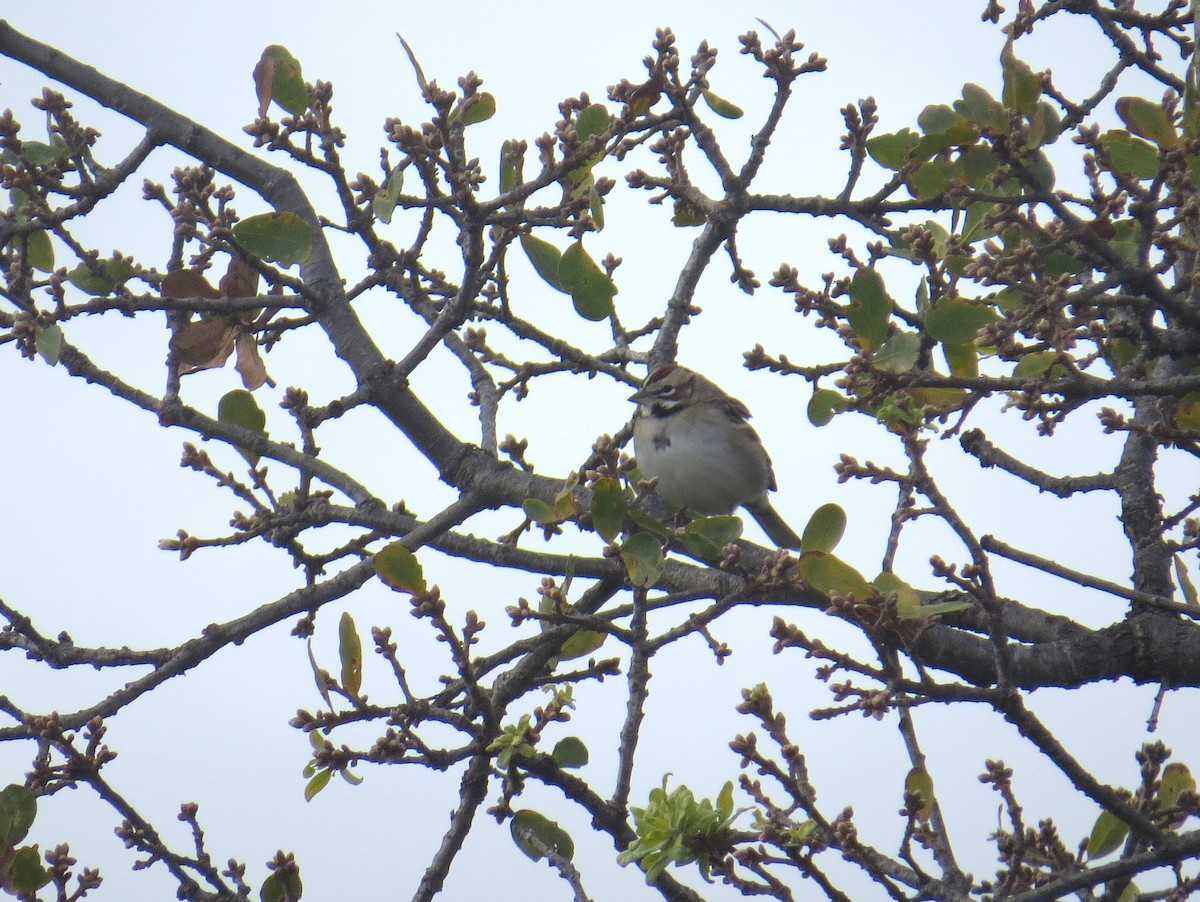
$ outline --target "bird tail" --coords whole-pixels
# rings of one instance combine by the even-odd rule
[[[777,547],[792,550],[799,551],[801,547],[801,539],[795,532],[782,518],[769,502],[765,499],[760,503],[745,506],[747,510]]]

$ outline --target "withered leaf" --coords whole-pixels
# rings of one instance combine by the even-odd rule
[[[204,370],[223,366],[233,352],[240,327],[228,317],[220,316],[191,321],[180,328],[171,339],[170,346],[180,376]]]
[[[260,276],[257,270],[241,257],[234,257],[230,261],[227,273],[220,279],[220,290],[221,296],[232,298],[240,298],[253,297],[257,295]]]
[[[171,271],[165,275],[161,284],[161,293],[164,298],[174,299],[189,298],[200,298],[215,299],[221,297],[221,293],[212,287],[204,276],[199,270],[191,269]]]
[[[237,359],[235,367],[241,376],[245,388],[249,391],[253,391],[267,383],[274,384],[270,379],[254,338],[251,334],[240,332],[236,338]]]

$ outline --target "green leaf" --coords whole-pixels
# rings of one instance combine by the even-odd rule
[[[516,153],[515,142],[507,140],[502,144],[500,164],[499,189],[501,194],[507,193],[515,187],[517,180],[518,162],[520,158]]]
[[[841,540],[847,523],[846,512],[837,503],[828,503],[821,506],[813,513],[803,531],[801,546],[802,552],[831,552]]]
[[[35,844],[16,849],[7,865],[7,881],[2,881],[10,891],[24,895],[29,898],[39,889],[50,882],[52,876],[42,863],[39,847]],[[0,864],[0,870],[5,867]]]
[[[35,338],[35,346],[38,353],[46,362],[52,366],[56,365],[60,358],[64,337],[62,328],[55,323],[43,329],[38,329]]]
[[[978,376],[978,353],[973,342],[956,345],[942,345],[942,351],[953,376],[968,377]]]
[[[965,84],[962,90],[962,99],[954,103],[954,109],[970,121],[984,130],[993,134],[1006,134],[1009,130],[1009,115],[1002,104],[996,100],[987,90],[976,84]]]
[[[744,115],[744,111],[738,106],[714,93],[710,90],[706,90],[702,93],[708,106],[719,116],[729,119],[736,119],[740,118]]]
[[[580,144],[584,144],[593,137],[603,135],[609,130],[612,118],[604,104],[594,103],[578,113],[576,118],[575,129]]]
[[[798,572],[803,579],[815,588],[826,593],[837,592],[861,601],[870,598],[874,592],[873,588],[857,570],[831,554],[819,551],[811,551],[801,554],[798,564]]]
[[[1176,576],[1176,581],[1186,604],[1193,606],[1200,606],[1200,597],[1187,572],[1186,565],[1181,555],[1177,553],[1173,557],[1174,568]]]
[[[909,188],[918,200],[928,200],[939,195],[945,191],[948,182],[945,165],[940,159],[923,163],[914,170],[908,181]]]
[[[1113,129],[1100,136],[1100,144],[1108,154],[1114,171],[1131,175],[1140,179],[1150,179],[1155,177],[1159,170],[1159,151],[1154,145],[1133,136],[1127,131]]]
[[[846,310],[847,319],[864,350],[873,350],[881,345],[887,336],[893,306],[892,299],[887,295],[882,278],[875,269],[863,267],[857,270],[850,283],[849,292],[851,301]]]
[[[872,581],[872,585],[884,595],[895,593],[897,614],[903,619],[913,619],[917,610],[921,607],[920,597],[914,588],[895,574],[891,572],[882,572]]]
[[[921,620],[944,614],[955,613],[971,609],[973,604],[963,601],[947,601],[928,604],[919,604],[915,607],[906,607],[901,610],[898,604],[898,613],[901,618],[907,620]]]
[[[923,823],[927,823],[932,812],[932,806],[934,798],[934,790],[932,777],[924,767],[914,767],[908,773],[905,780],[905,792],[919,794],[922,803],[914,810],[909,811],[910,815]]]
[[[1115,104],[1116,112],[1130,132],[1152,142],[1162,149],[1172,149],[1179,145],[1179,137],[1169,115],[1162,105],[1140,97],[1127,96],[1118,99]]]
[[[538,812],[527,809],[523,809],[515,812],[510,823],[510,831],[514,841],[520,850],[534,861],[539,861],[550,850],[569,862],[574,856],[574,845],[570,836],[556,823]]]
[[[91,267],[81,263],[67,273],[67,279],[79,289],[90,295],[103,297],[110,294],[133,275],[134,269],[128,262],[110,259],[108,260],[99,260]]]
[[[1197,784],[1188,767],[1180,762],[1172,762],[1165,767],[1162,773],[1159,789],[1159,810],[1171,809],[1177,805],[1181,796],[1185,792],[1195,794]]]
[[[809,420],[813,425],[818,427],[826,425],[832,420],[836,413],[842,412],[847,409],[849,402],[847,398],[838,392],[828,389],[816,389],[807,406],[807,415]]]
[[[235,389],[225,394],[220,400],[218,406],[218,418],[220,422],[235,425],[250,431],[266,435],[266,416],[251,393],[243,389]],[[241,453],[252,466],[256,466],[260,456],[246,447],[238,446]]]
[[[403,187],[404,175],[404,170],[398,167],[392,170],[384,183],[372,198],[372,208],[375,216],[382,222],[388,225],[392,220],[393,214]]]
[[[1030,118],[1030,124],[1026,134],[1025,147],[1030,149],[1054,143],[1058,138],[1062,130],[1062,120],[1056,108],[1048,102],[1042,101],[1037,107],[1034,113]]]
[[[705,560],[717,560],[721,555],[726,545],[735,541],[742,535],[742,522],[737,516],[714,516],[697,518],[686,525],[680,539],[686,550],[691,554]]]
[[[303,113],[309,106],[309,95],[302,76],[301,65],[288,49],[280,45],[271,45],[265,49],[254,71],[254,77],[260,102],[260,115],[265,116],[267,104],[272,100],[287,112],[296,115]]]
[[[564,290],[571,294],[574,306],[579,315],[591,321],[601,321],[609,317],[614,311],[613,298],[617,292],[617,288],[609,277],[586,252],[581,241],[576,241],[563,252],[558,268],[558,279]]]
[[[631,583],[635,586],[645,587],[653,584],[660,576],[665,563],[660,542],[654,535],[644,532],[639,532],[626,540],[621,547],[621,557],[627,569]]]
[[[1036,112],[1042,93],[1042,79],[1040,75],[1032,71],[1028,64],[1012,55],[1010,46],[1002,56],[1003,87],[1002,96],[1004,106],[1008,109],[1031,118]]]
[[[989,146],[982,144],[964,148],[957,159],[959,170],[967,184],[981,189],[990,186],[990,176],[1000,167],[1000,159]]]
[[[536,271],[546,282],[559,291],[567,292],[559,278],[559,267],[563,254],[551,243],[530,234],[523,234],[520,239],[521,246]]]
[[[307,783],[304,790],[304,797],[306,801],[310,801],[327,786],[333,774],[333,768],[321,768]]]
[[[876,136],[867,140],[866,145],[867,152],[878,164],[887,169],[897,171],[903,168],[910,160],[910,154],[917,146],[920,136],[907,127],[898,132]]]
[[[925,134],[941,133],[962,122],[962,116],[949,106],[943,104],[926,106],[918,116],[917,123]]]
[[[394,590],[414,594],[423,594],[427,587],[420,562],[414,553],[399,541],[386,546],[375,554],[373,563],[376,573],[384,583]]]
[[[589,655],[604,645],[608,637],[606,632],[594,630],[579,630],[564,640],[556,656],[560,660],[571,660]]]
[[[44,230],[38,230],[16,238],[14,242],[17,248],[24,250],[27,262],[30,267],[41,272],[50,273],[54,268],[54,249],[48,232]]]
[[[608,542],[614,541],[624,524],[627,508],[626,498],[619,482],[612,477],[604,477],[594,482],[591,506],[592,520],[597,532]]]
[[[487,92],[482,92],[473,96],[465,106],[465,111],[463,115],[463,122],[467,126],[485,121],[493,117],[497,108],[495,97]]]
[[[235,224],[232,230],[233,236],[240,246],[249,253],[264,260],[274,262],[286,267],[305,262],[311,254],[313,239],[312,229],[297,213],[273,211],[248,217]]]
[[[589,760],[589,752],[582,740],[574,736],[568,736],[557,742],[552,752],[552,758],[561,768],[579,768],[587,764]]]
[[[1020,359],[1013,368],[1013,376],[1023,378],[1038,378],[1048,374],[1056,376],[1065,375],[1065,370],[1060,366],[1055,367],[1059,361],[1060,353],[1056,351],[1039,351],[1027,354]],[[1056,368],[1059,372],[1050,372]]]
[[[915,366],[919,358],[921,349],[921,336],[913,332],[900,331],[889,337],[871,358],[872,365],[878,369],[892,373],[901,373],[911,371]]]
[[[69,149],[64,141],[56,135],[51,143],[36,141],[27,141],[22,144],[22,153],[29,162],[36,166],[43,166],[54,161],[66,159],[69,155]]]
[[[990,306],[955,298],[948,298],[941,301],[928,312],[925,324],[926,331],[929,336],[949,346],[960,345],[975,341],[978,331],[998,318],[997,314]]]
[[[5,849],[14,847],[24,839],[33,823],[37,812],[37,798],[33,791],[22,785],[10,784],[0,791],[0,853]]]
[[[352,696],[357,696],[361,687],[363,659],[362,654],[362,644],[353,619],[349,611],[343,611],[339,621],[339,654],[341,665],[341,686]]]
[[[1107,856],[1122,846],[1129,831],[1129,827],[1115,815],[1106,810],[1101,812],[1093,827],[1086,846],[1087,857],[1092,860]]]

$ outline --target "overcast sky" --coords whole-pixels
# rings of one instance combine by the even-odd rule
[[[350,3],[208,3],[203,6],[71,0],[55,4],[53,20],[35,3],[4,9],[13,26],[176,108],[242,145],[256,106],[250,74],[263,46],[283,43],[302,61],[306,78],[332,81],[350,167],[376,173],[385,117],[418,123],[428,116],[395,34],[403,33],[429,77],[448,87],[473,69],[499,102],[495,119],[471,129],[471,150],[492,174],[504,138],[532,139],[553,128],[560,99],[585,91],[598,100],[620,78],[638,79],[657,26],[673,27],[685,60],[703,38],[721,50],[712,88],[747,109],[745,120],[718,125],[728,152],[737,160],[771,101],[770,84],[739,50],[738,35],[766,21],[829,59],[829,73],[802,78],[758,190],[836,195],[844,179],[840,107],[870,94],[879,101],[882,132],[912,124],[926,103],[952,102],[968,80],[999,93],[999,32],[978,20],[984,2],[841,2],[800,2],[570,5]],[[147,417],[54,369],[20,360],[10,346],[0,350],[6,414],[0,442],[6,513],[0,516],[0,595],[51,635],[68,628],[80,644],[162,647],[272,599],[297,583],[286,561],[257,548],[202,554],[184,564],[155,547],[181,527],[200,535],[220,534],[237,503],[177,464],[184,433],[161,430]],[[263,862],[278,847],[295,851],[313,898],[407,899],[438,842],[457,794],[457,777],[401,768],[368,769],[358,789],[336,782],[310,805],[301,798],[307,740],[285,724],[298,707],[318,707],[305,648],[279,627],[169,683],[112,720],[109,740],[121,753],[109,776],[169,837],[188,842],[175,818],[180,802],[196,799],[217,860],[239,856],[259,885]],[[799,656],[770,656],[769,611],[733,618],[717,631],[737,652],[720,670],[697,641],[666,652],[654,679],[635,805],[665,772],[712,797],[737,766],[725,743],[752,725],[732,712],[742,686],[771,681],[805,745],[824,806],[854,805],[889,852],[901,834],[900,740],[892,726],[846,719],[810,725],[804,714],[830,700]],[[682,339],[681,360],[704,370],[748,403],[776,464],[780,510],[799,528],[818,505],[835,499],[851,513],[843,555],[874,575],[894,498],[876,487],[837,484],[832,467],[841,451],[887,463],[901,459],[879,430],[851,421],[813,430],[789,384],[740,369],[741,353],[762,340],[770,353],[804,358],[812,331],[790,314],[791,300],[767,287],[749,299],[730,286],[719,259],[706,276],[696,301],[707,311]],[[996,719],[983,711],[921,711],[918,720],[938,786],[957,789],[944,799],[968,866],[983,876],[994,867],[983,838],[995,826],[996,799],[973,779],[988,757],[1018,762],[1017,790],[1029,792],[1030,818],[1059,817],[1072,843],[1096,817]],[[1129,569],[1110,501],[1090,498],[1054,504],[963,461],[945,479],[981,527],[1119,582]],[[648,317],[671,291],[694,234],[665,224],[670,212],[623,187],[621,165],[602,172],[618,180],[604,234],[587,239],[595,255],[621,255],[619,308]],[[1100,779],[1129,786],[1152,691],[1097,686],[1077,693],[1039,692],[1032,700]],[[530,436],[539,472],[566,475],[600,434],[618,430],[631,413],[624,388],[595,380],[582,400],[548,391],[505,413],[501,430]],[[379,417],[359,416],[333,425],[319,438],[330,460],[348,467],[382,497],[430,514],[448,497]],[[68,837],[81,864],[104,866],[107,898],[150,898],[149,883],[171,898],[165,876],[131,875],[109,812],[82,791],[52,800],[33,837],[47,846]],[[496,886],[520,887],[523,899],[567,899],[565,884],[512,849],[506,830],[482,818],[446,888],[448,899],[496,898]],[[796,265],[811,285],[836,265],[824,242],[845,227],[790,218],[748,223],[740,247],[764,284],[781,261]],[[67,336],[150,391],[160,392],[165,335],[160,320],[112,320],[72,324]],[[487,575],[429,554],[422,561],[456,610],[477,609],[493,624],[493,644],[506,640],[504,607],[536,592],[536,578]],[[0,657],[0,690],[32,709],[74,710],[129,674],[48,673]],[[105,209],[89,234],[104,253],[116,247],[162,269],[171,234],[162,214],[139,201],[140,176],[120,203]],[[613,870],[611,846],[554,796],[534,791],[523,801],[567,825],[577,842],[585,884],[598,901],[641,890],[636,869]],[[1014,419],[1009,448],[1063,474],[1112,467],[1117,443],[1097,441],[1093,422],[1067,424],[1063,443],[1047,444]],[[283,386],[304,385],[319,403],[348,390],[349,379],[311,334],[267,358],[280,389],[260,400],[272,418]],[[1052,64],[1060,87],[1076,95],[1092,84],[1105,59],[1086,37],[1054,26],[1021,45],[1034,69]],[[1026,571],[1000,566],[1004,592],[1096,624],[1115,619],[1121,605]],[[621,680],[580,689],[580,717],[594,757],[587,774],[605,787],[624,701]],[[348,601],[360,628],[391,622],[432,677],[444,665],[393,594],[373,584]],[[0,107],[12,107],[32,139],[42,126],[27,104],[45,80],[0,60]],[[461,403],[466,380],[435,363],[417,387],[441,391],[450,426],[473,439],[474,412]],[[362,308],[389,356],[400,357],[415,334],[382,298]],[[119,120],[81,101],[78,113],[105,133],[96,156],[115,162],[138,136]],[[190,377],[186,398],[208,411],[237,381],[231,370]],[[930,586],[926,562],[945,535],[934,529],[907,548],[901,562],[911,581]],[[1171,698],[1164,711],[1162,738],[1181,747],[1197,712],[1194,700]],[[589,347],[603,347],[607,332],[549,310],[545,319]],[[514,262],[514,289],[530,306],[559,299]],[[0,748],[0,782],[19,781],[33,748]],[[161,152],[141,174],[164,183],[181,158]],[[471,524],[491,537],[519,523],[512,512]],[[801,622],[833,639],[846,634],[832,619],[813,614]],[[387,699],[387,674],[369,663],[364,688]],[[316,645],[331,667],[336,643],[326,628]],[[238,210],[257,213],[262,203],[243,190]],[[1081,544],[1079,531],[1096,523],[1106,536]],[[934,461],[953,459],[956,448],[934,442]]]

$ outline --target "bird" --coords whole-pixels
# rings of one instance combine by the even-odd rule
[[[655,368],[629,400],[639,405],[633,421],[634,456],[644,478],[657,480],[657,494],[665,501],[704,515],[729,515],[738,507],[746,509],[777,547],[800,551],[800,539],[772,506],[767,493],[777,488],[771,461],[762,441],[748,421],[751,415],[747,407],[701,374],[671,362]]]

